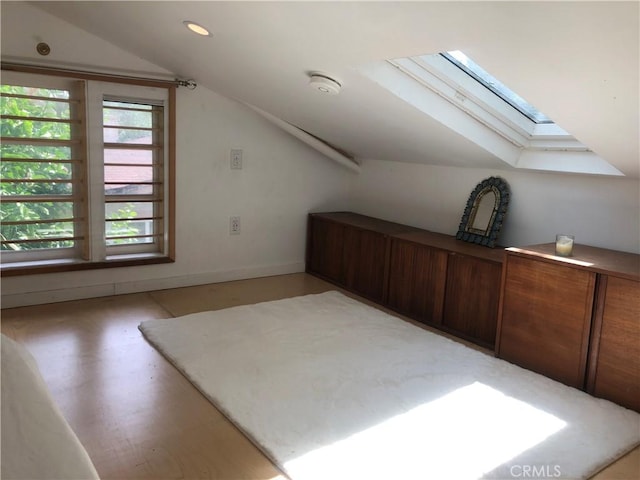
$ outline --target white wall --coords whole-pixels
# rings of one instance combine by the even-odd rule
[[[362,173],[355,178],[352,193],[351,206],[354,211],[443,233],[455,235],[469,195],[478,183],[489,176],[500,176],[506,180],[511,189],[511,202],[499,243],[509,247],[554,242],[556,233],[574,234],[578,243],[631,252],[640,253],[640,181],[632,179],[582,175],[525,172],[513,170],[496,170],[434,166],[395,162],[368,160],[362,163]]]
[[[349,185],[353,174],[277,128],[248,108],[202,87],[192,91],[180,87],[177,97],[177,174],[176,184],[177,214],[176,263],[170,264],[2,278],[2,307],[7,307],[228,280],[303,271],[307,213],[312,210],[346,209]],[[21,48],[25,43],[34,46],[34,30],[51,44],[53,50],[61,43],[68,48],[77,47],[69,56],[77,63],[95,64],[96,59],[118,58],[111,45],[103,44],[96,38],[26,5],[19,5],[25,9],[22,18],[34,19],[31,28],[15,29],[13,41],[2,44],[2,56],[35,55],[35,50]],[[244,169],[232,171],[229,166],[229,151],[231,147],[244,150]],[[229,218],[232,214],[241,216],[242,234],[229,236]],[[114,66],[135,64],[135,58],[121,51],[123,63]],[[5,2],[3,2],[3,30],[5,25]],[[91,51],[82,49],[84,45],[92,45]],[[146,72],[152,69],[146,64],[142,64]],[[101,50],[108,54],[101,58]]]

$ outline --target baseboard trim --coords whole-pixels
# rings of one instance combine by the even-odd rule
[[[2,295],[1,308],[11,308],[100,297],[136,293],[182,287],[247,279],[304,272],[306,267],[303,261],[294,263],[253,267],[249,267],[231,270],[209,272],[187,275],[103,284],[79,287],[28,292]]]

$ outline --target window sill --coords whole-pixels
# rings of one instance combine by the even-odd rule
[[[126,267],[158,264],[173,263],[175,259],[159,254],[132,254],[130,255],[120,255],[108,257],[105,261],[99,262],[90,262],[78,260],[53,260],[30,262],[19,262],[0,265],[0,276],[4,277],[74,271],[90,270],[108,268]]]

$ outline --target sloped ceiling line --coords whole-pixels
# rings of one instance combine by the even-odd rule
[[[348,157],[330,146],[325,142],[299,128],[268,113],[250,104],[244,104],[272,123],[335,162],[355,173],[361,173],[361,166],[353,159]]]

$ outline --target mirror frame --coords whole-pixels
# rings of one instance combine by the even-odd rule
[[[471,193],[467,201],[466,206],[459,227],[456,237],[457,239],[493,248],[496,244],[505,218],[510,198],[510,191],[507,183],[501,178],[492,176],[480,182]],[[495,193],[495,202],[492,214],[488,223],[487,229],[483,231],[472,227],[482,198],[489,192]]]

